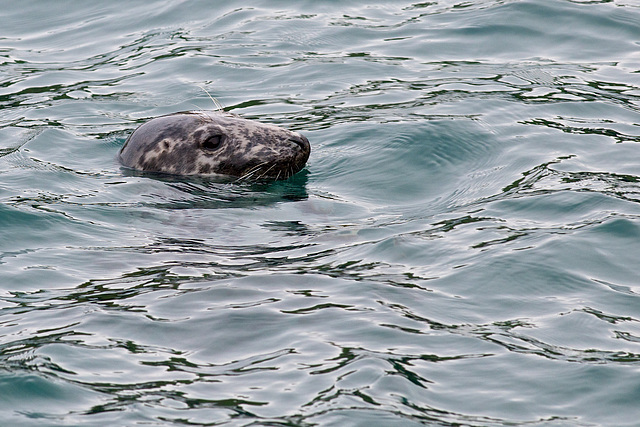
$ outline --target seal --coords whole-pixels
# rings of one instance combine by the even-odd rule
[[[139,126],[127,139],[118,156],[119,161],[126,167],[139,171],[154,172],[176,175],[224,175],[248,179],[286,179],[298,172],[305,166],[310,154],[310,145],[308,139],[301,134],[276,126],[242,118],[234,114],[221,111],[187,111],[154,118]]]

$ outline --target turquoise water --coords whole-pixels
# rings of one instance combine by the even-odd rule
[[[190,425],[289,426],[640,426],[640,7],[635,0],[603,1],[270,1],[249,0],[243,3],[194,1],[123,2],[38,1],[4,2],[0,16],[0,422],[2,426],[167,426]],[[176,111],[214,108],[203,88],[234,113],[300,131],[311,140],[312,154],[305,170],[286,182],[237,183],[142,176],[124,172],[114,158],[129,133],[147,118]]]

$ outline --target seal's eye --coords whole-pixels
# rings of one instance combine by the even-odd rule
[[[202,142],[201,147],[206,150],[214,150],[218,148],[219,148],[223,141],[223,135],[214,135],[210,136]]]

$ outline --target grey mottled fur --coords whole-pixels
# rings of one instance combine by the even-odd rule
[[[119,153],[119,159],[124,166],[141,171],[158,172],[179,175],[227,175],[250,179],[283,179],[291,176],[303,168],[310,154],[310,146],[308,140],[300,134],[272,125],[245,119],[229,113],[214,111],[197,111],[172,114],[155,118],[141,125],[129,137]]]

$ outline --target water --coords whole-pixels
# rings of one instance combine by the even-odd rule
[[[0,399],[2,426],[100,425],[389,426],[640,426],[640,263],[640,8],[636,1],[445,1],[303,2],[250,0],[246,2],[4,2],[0,18]],[[203,87],[234,113],[303,132],[312,142],[312,155],[305,170],[287,182],[243,183],[149,177],[124,172],[114,158],[129,133],[146,119],[169,112],[214,108]]]

